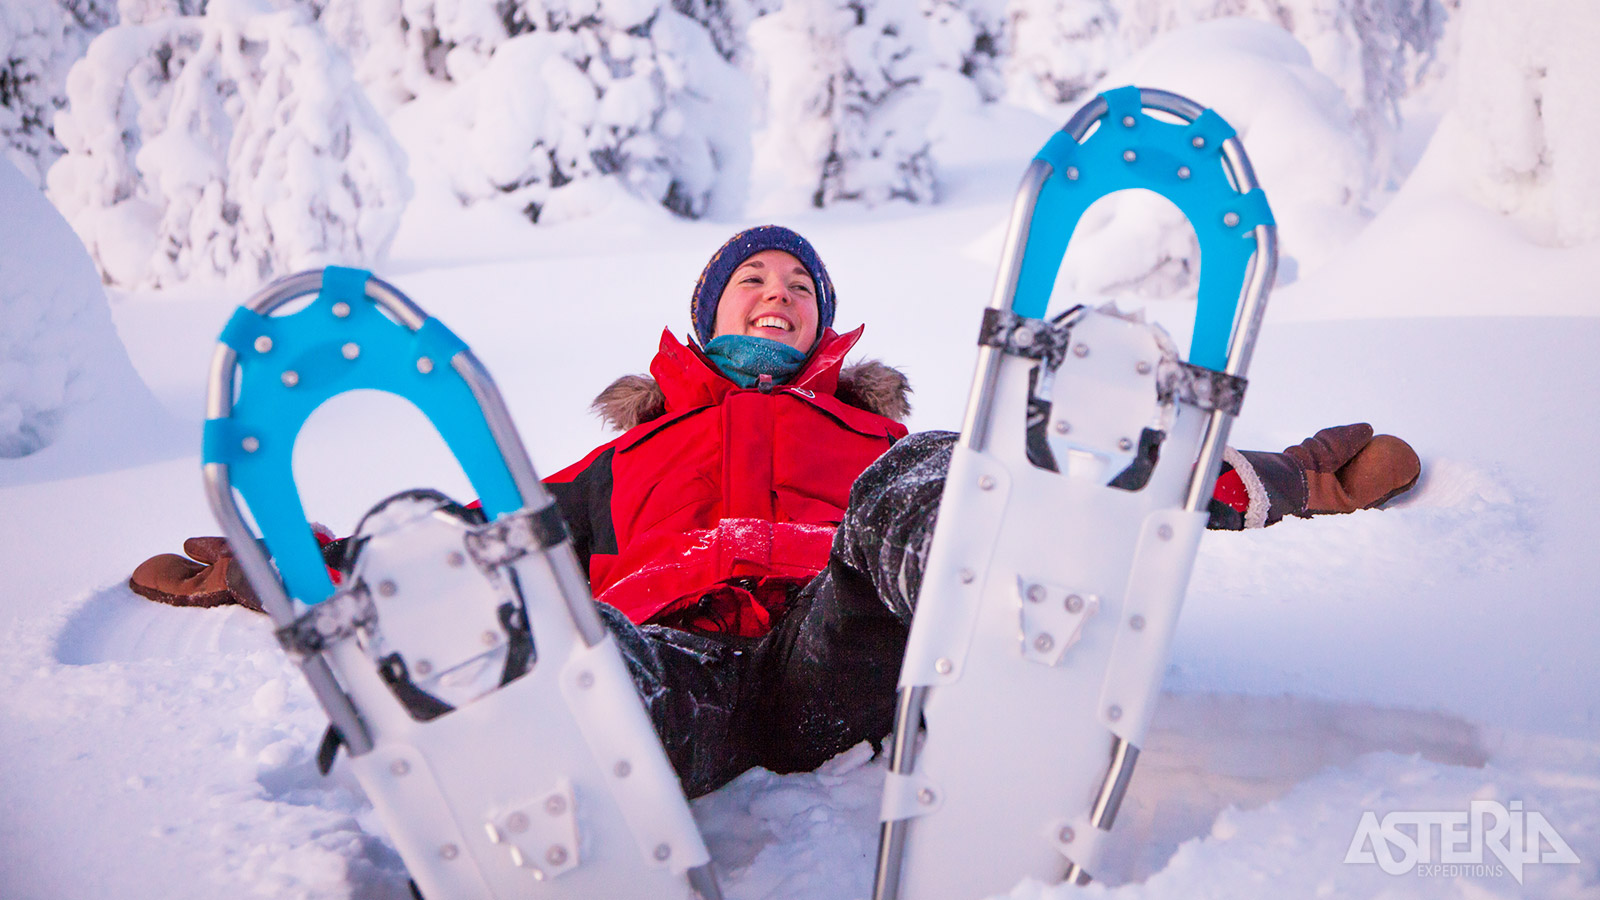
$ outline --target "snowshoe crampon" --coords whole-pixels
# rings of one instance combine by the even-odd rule
[[[208,494],[225,534],[288,652],[296,658],[422,895],[432,900],[468,898],[717,898],[707,852],[677,780],[612,639],[600,620],[552,497],[541,485],[492,380],[462,342],[392,287],[362,271],[333,268],[288,277],[264,289],[232,317],[212,365],[203,456]],[[387,391],[411,401],[437,428],[480,497],[482,511],[465,509],[433,492],[410,490],[370,511],[345,547],[348,573],[336,589],[305,517],[290,463],[297,434],[312,412],[331,397],[360,388]],[[292,314],[272,314],[307,294],[315,299]],[[241,497],[261,534],[258,541],[237,502]]]
[[[983,321],[975,382],[951,466],[904,663],[885,798],[875,900],[962,900],[1006,893],[1022,878],[1086,883],[1095,871],[1149,724],[1229,428],[1243,395],[1244,376],[1275,269],[1276,239],[1271,214],[1240,143],[1220,116],[1172,93],[1128,87],[1097,96],[1049,141],[1031,164],[1015,203],[994,296]],[[1117,191],[1142,188],[1162,194],[1188,216],[1204,259],[1190,359],[1180,360],[1164,333],[1140,318],[1080,307],[1044,320],[1064,252],[1081,215],[1094,201]]]

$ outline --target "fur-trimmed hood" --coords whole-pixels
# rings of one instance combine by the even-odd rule
[[[877,360],[865,360],[845,366],[840,372],[835,397],[842,402],[902,423],[911,410],[909,398],[911,391],[908,378],[900,371]],[[659,417],[667,412],[665,394],[655,380],[648,375],[623,375],[602,391],[594,400],[591,408],[610,427],[623,432]]]

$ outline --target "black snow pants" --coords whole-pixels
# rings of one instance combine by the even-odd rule
[[[617,610],[601,603],[601,613],[615,637],[686,792],[691,798],[713,791],[755,765],[779,772],[808,771],[862,740],[879,741],[892,729],[897,680],[956,434],[926,431],[901,440],[856,479],[844,519],[836,531],[827,567],[803,587],[772,631],[758,639],[685,631],[657,625],[636,626]]]

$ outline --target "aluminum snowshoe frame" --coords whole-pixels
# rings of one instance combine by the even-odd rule
[[[322,707],[414,879],[429,900],[471,897],[697,896],[720,900],[707,852],[676,778],[612,639],[597,611],[552,496],[540,482],[497,387],[467,345],[398,290],[363,270],[332,267],[287,276],[263,288],[236,311],[223,331],[210,368],[202,459],[207,497],[240,565]],[[399,591],[385,572],[336,588],[306,518],[292,470],[293,444],[310,414],[334,396],[366,388],[410,400],[439,432],[478,494],[488,525],[423,510],[388,529],[398,535],[371,565],[427,575],[409,598],[410,645],[445,642],[459,660],[464,642],[476,665],[493,650],[516,655],[525,671],[459,708],[439,704],[419,715],[404,659],[394,656],[403,685],[373,663],[372,646],[385,644],[385,606]],[[475,615],[476,631],[441,628],[436,636],[416,611],[432,603],[444,621]],[[282,315],[272,313],[310,294],[310,304]],[[408,551],[407,539],[427,548],[429,564]],[[238,503],[241,496],[260,532],[259,540]]]
[[[1006,892],[1023,876],[1086,884],[1123,799],[1150,719],[1207,508],[1276,269],[1277,237],[1271,213],[1240,140],[1219,115],[1176,93],[1130,86],[1102,93],[1081,108],[1035,157],[1021,183],[980,341],[974,381],[950,472],[902,671],[882,820],[874,900],[928,900]],[[1195,231],[1202,254],[1196,321],[1187,364],[1160,366],[1152,346],[1114,317],[1073,314],[1069,323],[1043,321],[1066,248],[1085,209],[1107,195],[1130,189],[1148,189],[1177,205]],[[1161,452],[1150,500],[1105,482],[1052,494],[1070,476],[1041,470],[1025,451],[1026,404],[1015,397],[1054,377],[1052,440],[1079,439],[1069,403],[1093,406],[1093,392],[1076,396],[1068,370],[1091,354],[1118,353],[1177,410],[1177,421]],[[1072,559],[1073,549],[1035,540],[1031,558],[1003,546],[1098,512],[1112,522],[1085,524],[1076,534],[1121,528],[1133,559]],[[1126,462],[1147,448],[1130,434],[1097,446],[1092,435],[1075,445],[1080,455]],[[1012,788],[1029,798],[960,797],[961,792],[1004,789],[998,778],[978,788],[984,767],[1008,767]],[[1033,704],[1011,715],[1051,724],[998,727],[983,706],[1021,703],[1026,690]],[[1037,747],[1018,753],[1015,742],[1058,742],[1070,762]],[[1081,508],[1039,509],[1043,498],[1083,500]],[[1084,768],[1081,778],[1025,768]],[[963,699],[964,689],[1016,694]],[[938,748],[940,771],[921,764]],[[1159,492],[1171,494],[1171,508],[1160,508]],[[1097,596],[1079,585],[1110,585]],[[1062,703],[1062,683],[1075,696]]]

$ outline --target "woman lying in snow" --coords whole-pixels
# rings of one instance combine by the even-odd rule
[[[878,361],[843,365],[863,329],[840,335],[831,330],[837,301],[825,267],[805,238],[779,226],[742,231],[714,254],[696,285],[690,310],[698,343],[681,343],[665,330],[648,376],[624,376],[601,393],[594,407],[623,434],[545,481],[560,504],[604,619],[614,633],[688,795],[712,791],[754,765],[781,772],[808,770],[862,740],[879,740],[891,730],[897,678],[954,440],[953,432],[906,433],[908,380]],[[1414,484],[1421,468],[1406,442],[1361,424],[1329,428],[1280,454],[1229,451],[1210,506],[1212,528],[1263,527],[1291,514],[1343,513],[1379,505]],[[141,564],[129,584],[142,595],[178,605],[256,604],[220,538],[196,538],[184,546],[197,563],[168,553]]]

